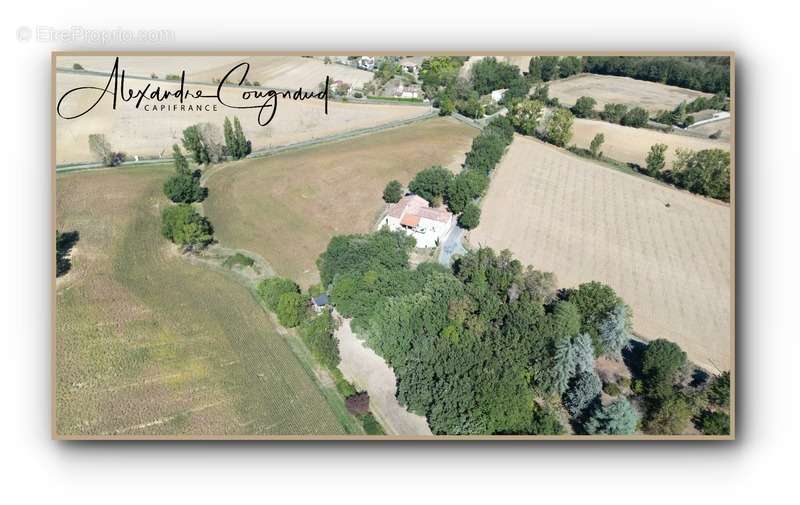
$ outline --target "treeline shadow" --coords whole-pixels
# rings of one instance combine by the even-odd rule
[[[65,232],[56,231],[56,276],[58,277],[64,275],[70,270],[72,265],[70,257],[69,257],[72,249],[79,239],[79,232],[75,230],[71,231]]]

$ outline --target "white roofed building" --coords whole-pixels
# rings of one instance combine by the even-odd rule
[[[406,234],[415,238],[417,242],[416,246],[422,248],[436,247],[440,239],[446,235],[453,227],[455,223],[455,216],[444,208],[432,208],[426,200],[416,195],[406,195],[399,201],[391,206],[384,222],[391,230],[403,230]]]

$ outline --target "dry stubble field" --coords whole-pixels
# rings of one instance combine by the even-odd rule
[[[499,166],[483,204],[482,224],[468,236],[471,244],[510,250],[525,263],[542,270],[556,272],[561,287],[570,287],[592,280],[602,281],[613,287],[633,309],[635,331],[648,339],[663,337],[678,343],[697,364],[713,369],[728,370],[730,366],[731,325],[730,206],[613,170],[529,138],[517,136],[510,149]]]
[[[290,277],[305,287],[319,281],[315,263],[333,235],[368,232],[384,207],[381,191],[390,180],[397,179],[406,185],[418,171],[433,165],[458,165],[478,131],[453,119],[435,118],[424,122],[337,142],[258,159],[220,165],[206,180],[210,195],[204,203],[205,213],[216,227],[219,240],[225,245],[253,251],[266,259],[279,275]]]
[[[96,161],[89,149],[88,139],[90,134],[104,133],[114,149],[129,154],[149,157],[170,156],[172,145],[180,140],[184,128],[199,122],[210,122],[218,125],[221,139],[224,117],[238,116],[247,137],[252,143],[255,150],[305,141],[421,116],[430,111],[429,107],[391,104],[362,104],[329,102],[328,115],[324,113],[323,101],[316,99],[301,102],[285,99],[279,101],[274,119],[268,126],[259,126],[257,119],[257,110],[240,110],[227,108],[212,99],[188,100],[184,103],[217,104],[217,111],[190,112],[186,111],[153,112],[135,108],[134,102],[118,101],[117,110],[112,109],[111,96],[108,96],[89,112],[77,119],[71,120],[56,117],[56,164],[64,164]],[[105,88],[108,77],[63,73],[57,73],[56,93],[58,98],[71,89],[84,86]],[[62,115],[69,116],[84,111],[97,99],[99,91],[81,91],[71,95],[63,104]],[[253,106],[265,100],[243,102],[240,98],[244,89],[227,87],[223,91],[223,99],[229,104]],[[126,87],[142,88],[150,82],[152,91],[158,85],[163,90],[177,90],[180,84],[138,79],[126,81]],[[202,90],[204,94],[216,94],[216,86],[186,85],[191,90]]]
[[[712,94],[702,92],[654,82],[639,80],[628,77],[588,74],[581,74],[576,76],[549,82],[549,95],[559,99],[560,103],[571,106],[582,96],[588,96],[594,98],[597,102],[596,109],[601,111],[606,103],[621,103],[630,107],[639,106],[651,112],[673,109],[683,101],[689,102],[700,96],[711,97]]]
[[[604,134],[604,142],[601,147],[601,151],[608,157],[618,161],[646,166],[646,157],[650,150],[651,146],[657,143],[665,144],[669,147],[666,154],[667,163],[665,168],[670,169],[675,156],[676,148],[695,150],[716,149],[730,150],[730,140],[717,140],[678,134],[666,133],[645,128],[633,128],[602,121],[576,118],[573,124],[573,136],[570,143],[582,148],[588,149],[591,142],[597,133]]]
[[[74,250],[72,270],[57,282],[56,327],[57,342],[56,429],[59,435],[222,435],[345,434],[340,414],[314,380],[312,371],[296,357],[286,340],[278,334],[269,317],[246,288],[227,275],[186,263],[160,234],[160,211],[167,202],[160,188],[174,167],[160,166],[78,172],[57,176],[57,227],[63,231],[77,230],[81,235]]]

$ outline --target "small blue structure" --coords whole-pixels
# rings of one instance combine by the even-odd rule
[[[323,293],[315,297],[312,297],[312,301],[315,311],[319,312],[323,310],[329,303],[329,297],[327,293]]]

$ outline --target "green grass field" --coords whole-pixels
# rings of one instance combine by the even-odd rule
[[[327,434],[363,433],[358,422],[347,414],[335,389],[319,386],[303,348],[289,337],[281,336],[249,290],[227,274],[187,263],[160,234],[160,211],[168,203],[160,188],[173,167],[164,165],[71,173],[57,176],[57,226],[61,230],[81,233],[72,255],[73,269],[57,282],[56,334],[57,338],[56,431],[61,435],[153,435],[166,434],[234,435]]]
[[[305,288],[319,281],[315,263],[333,235],[368,232],[374,226],[384,207],[382,192],[388,182],[394,178],[406,185],[417,172],[432,165],[443,165],[458,170],[478,130],[451,118],[435,118],[421,122],[359,137],[271,156],[222,165],[214,168],[206,183],[209,188],[209,197],[203,204],[206,214],[217,229],[218,239],[227,246],[252,251],[265,258],[279,275],[291,278]]]

